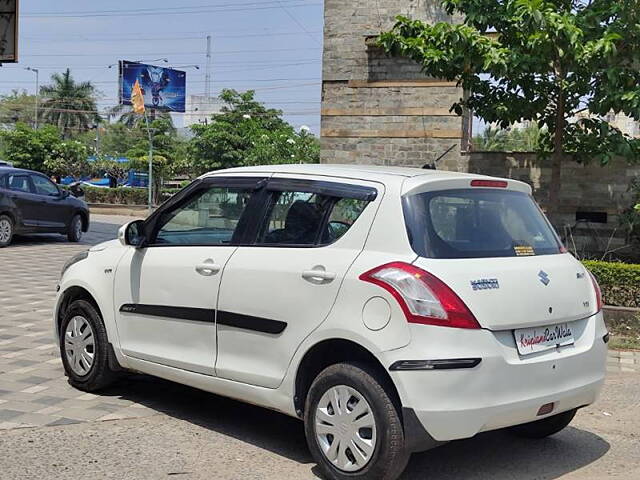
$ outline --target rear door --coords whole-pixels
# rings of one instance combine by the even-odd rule
[[[43,200],[36,194],[28,173],[16,173],[7,175],[7,195],[10,201],[14,204],[19,215],[18,223],[28,229],[34,229],[38,227],[38,214],[40,209],[43,205]]]
[[[500,330],[557,324],[584,318],[594,313],[596,309],[595,292],[590,278],[584,267],[571,255],[564,250],[552,228],[531,197],[525,193],[504,188],[455,188],[408,195],[405,199],[405,212],[414,247],[419,256],[416,265],[439,277],[463,299],[483,327],[493,330]]]
[[[382,185],[364,182],[349,184],[320,177],[309,177],[303,180],[276,175],[269,182],[264,192],[264,220],[258,225],[254,245],[240,246],[228,262],[223,273],[217,312],[218,354],[216,370],[218,376],[241,382],[273,388],[280,384],[297,347],[329,314],[345,274],[363,247],[382,192]]]

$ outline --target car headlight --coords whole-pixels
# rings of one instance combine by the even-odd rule
[[[62,269],[61,273],[61,277],[63,277],[66,271],[73,265],[87,258],[89,254],[89,250],[82,252],[75,255],[66,261]]]

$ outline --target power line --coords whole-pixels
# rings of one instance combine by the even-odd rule
[[[273,61],[260,60],[256,61],[250,60],[227,61],[221,62],[214,62],[214,66],[217,68],[224,67],[232,67],[237,65],[272,66],[295,66],[309,64],[314,64],[321,65],[321,59],[303,59],[287,58]],[[70,63],[65,63],[61,64],[36,64],[35,67],[48,69],[47,68],[55,69],[58,68],[75,68],[79,70],[84,69],[107,69],[108,65],[103,64],[97,65],[90,65]],[[15,67],[5,66],[4,71],[18,70],[22,71],[24,69],[20,67]]]
[[[167,56],[174,55],[203,55],[207,52],[198,50],[189,52],[182,51],[170,52],[165,51],[161,52],[128,52],[124,55],[123,52],[83,53],[47,54],[49,53],[39,54],[22,54],[23,57],[76,57],[117,56],[126,56],[130,57],[163,55]],[[311,48],[290,48],[268,49],[259,50],[260,53],[302,51],[317,50],[321,47]],[[216,51],[216,55],[233,55],[245,53],[257,53],[256,49],[246,49],[242,50],[236,50]]]
[[[306,28],[284,5],[282,1],[277,1],[278,4],[285,13],[311,38],[318,44],[321,45],[321,42],[313,35],[309,32]]]
[[[183,5],[179,7],[151,7],[131,9],[103,10],[81,10],[61,12],[57,11],[49,12],[31,12],[30,15],[34,15],[83,14],[116,13],[121,13],[123,12],[132,13],[174,11],[208,8],[219,8],[242,5],[242,6],[253,5],[263,5],[272,4],[278,0],[267,0],[262,2],[258,2],[254,1],[241,3],[230,3],[217,5],[210,3],[203,5]],[[297,3],[303,2],[306,0],[284,0],[282,1]]]
[[[125,11],[100,11],[78,13],[58,12],[28,13],[22,13],[21,16],[27,18],[78,18],[119,17],[159,16],[166,15],[184,15],[208,13],[264,10],[280,8],[279,2],[272,6],[271,2],[254,3],[228,4],[205,8],[197,7],[190,10],[174,11],[162,11],[162,9],[154,9],[150,11],[137,11],[133,10]],[[297,0],[297,3],[292,3],[287,5],[288,8],[296,8],[316,6],[322,6],[322,3],[300,3],[301,0]],[[190,7],[184,7],[185,9]]]
[[[23,37],[24,40],[28,40],[36,42],[49,42],[53,39],[63,43],[75,42],[79,40],[97,42],[107,42],[111,43],[118,42],[143,41],[164,41],[187,40],[201,40],[204,35],[210,35],[215,39],[234,38],[286,36],[292,36],[305,35],[309,33],[315,34],[323,32],[321,30],[317,31],[302,32],[298,31],[278,32],[253,33],[237,34],[219,34],[207,32],[193,32],[201,34],[198,36],[178,36],[174,37],[170,36],[152,37],[98,37],[83,35],[77,35],[74,40],[67,36],[63,39],[59,39],[56,35],[55,37],[47,36],[49,37],[27,36]],[[250,30],[246,32],[255,32],[255,30]]]

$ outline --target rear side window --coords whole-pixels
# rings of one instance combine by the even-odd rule
[[[560,253],[560,243],[554,231],[531,197],[521,192],[491,189],[463,189],[422,193],[406,197],[403,202],[406,223],[414,250],[420,256],[434,258],[473,258],[506,257],[555,254]]]
[[[345,234],[355,222],[369,202],[361,199],[343,198],[318,193],[294,191],[278,191],[270,193],[272,197],[267,219],[260,232],[257,241],[258,245],[281,245],[302,246],[327,245],[333,243]]]
[[[8,188],[12,190],[22,192],[31,193],[31,188],[29,179],[28,175],[23,174],[21,175],[9,175],[7,178]]]

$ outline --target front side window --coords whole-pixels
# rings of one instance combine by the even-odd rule
[[[212,187],[199,192],[185,204],[164,214],[160,221],[160,225],[153,243],[159,245],[228,245],[233,243],[239,221],[253,192],[251,188],[225,187]]]
[[[368,202],[364,200],[349,199],[309,192],[289,191],[272,192],[272,198],[267,220],[259,234],[257,243],[261,245],[295,245],[302,246],[327,245],[334,242],[345,234],[361,214]]]
[[[404,200],[404,210],[407,227],[414,249],[420,256],[435,258],[473,258],[506,257],[555,254],[560,253],[560,244],[554,231],[531,197],[525,193],[506,190],[482,189],[463,189],[457,190],[427,192],[409,196]]]
[[[28,193],[31,193],[31,188],[29,179],[28,175],[9,175],[7,179],[8,188],[12,190],[17,191]]]
[[[58,187],[52,182],[48,179],[44,177],[36,175],[32,175],[32,180],[37,194],[49,196],[59,196],[60,193]]]

